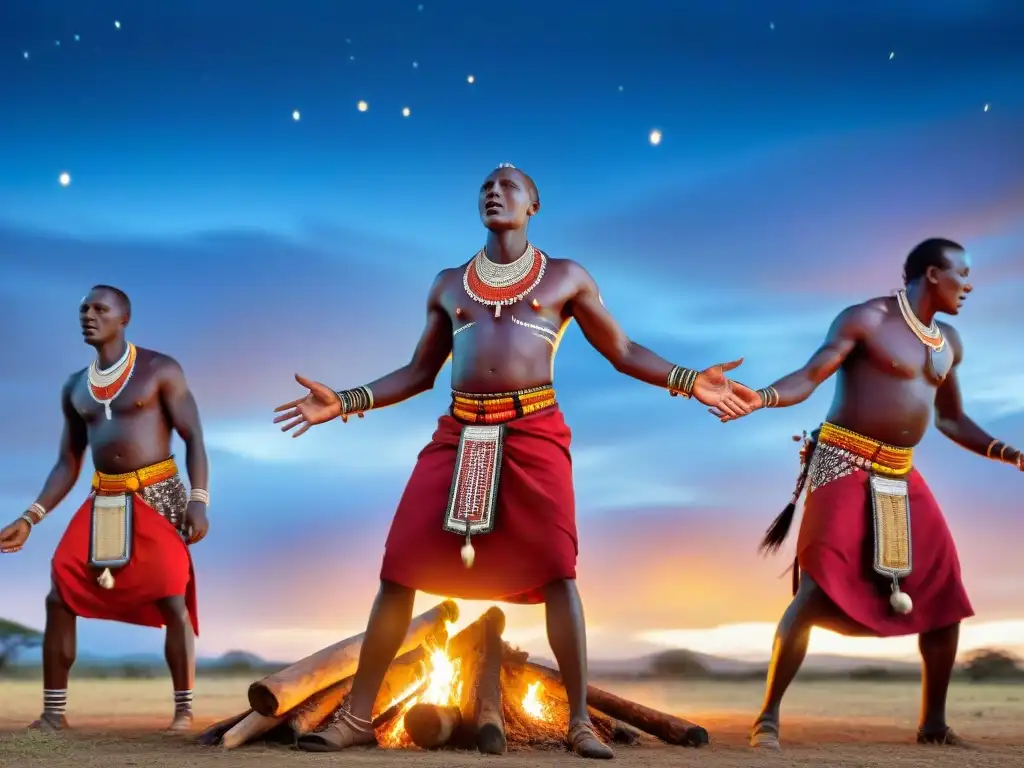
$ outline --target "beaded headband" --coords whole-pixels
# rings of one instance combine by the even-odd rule
[[[513,164],[509,163],[499,163],[499,164],[496,169],[511,169],[515,170],[516,168]]]

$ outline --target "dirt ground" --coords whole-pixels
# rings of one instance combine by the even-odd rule
[[[810,766],[913,768],[962,768],[966,760],[971,768],[1024,765],[1024,685],[958,685],[951,691],[949,716],[957,731],[978,747],[970,753],[943,747],[919,747],[912,742],[920,690],[915,684],[897,683],[809,682],[795,685],[786,702],[782,755],[753,753],[745,744],[745,734],[763,692],[760,683],[602,683],[602,687],[657,708],[678,713],[705,726],[711,734],[712,746],[698,750],[669,747],[617,747],[617,764],[647,768],[735,768],[759,764],[767,767]],[[463,768],[498,759],[510,768],[545,768],[576,759],[561,751],[519,750],[497,759],[473,753],[367,749],[353,750],[342,755],[314,755],[280,747],[250,746],[231,751],[198,747],[188,739],[152,733],[169,722],[169,681],[71,681],[69,713],[75,732],[53,736],[24,732],[24,725],[39,715],[41,692],[38,682],[0,681],[0,767],[109,768],[116,765],[152,768],[284,768],[344,763],[369,768]],[[246,708],[247,679],[200,680],[196,689],[197,729]]]

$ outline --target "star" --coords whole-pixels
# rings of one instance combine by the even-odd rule
[[[413,61],[412,63],[412,67],[414,68],[418,68],[419,64],[418,61]]]
[[[70,185],[71,179],[69,172],[62,172],[59,176],[58,180],[61,186],[66,187]]]
[[[988,112],[990,108],[990,104],[989,103],[985,103],[983,109],[984,112]]]
[[[353,41],[349,38],[345,38],[345,43],[347,44],[351,44],[352,42]]]
[[[470,74],[467,78],[467,83],[472,84],[476,81],[474,75]]]
[[[889,60],[893,60],[895,56],[895,54],[894,52],[890,52],[889,56]]]
[[[775,24],[774,22],[770,22],[769,25],[769,29],[771,30],[775,30]]]
[[[54,44],[56,45],[54,46],[60,47],[61,43],[60,40],[55,40]]]
[[[354,55],[350,55],[349,58],[350,61],[354,61],[355,60],[355,56]]]
[[[360,100],[357,104],[358,111],[362,112],[366,112],[368,109],[368,103],[364,100]]]
[[[405,117],[409,117],[411,113],[411,111],[409,107],[404,107],[402,110],[402,116]]]
[[[292,113],[292,120],[298,122],[301,118],[301,114],[299,110],[294,110]]]
[[[81,39],[79,34],[75,34],[74,37],[74,39],[76,42],[81,40],[79,39]]]
[[[114,22],[114,26],[116,29],[120,29],[121,28],[121,24],[120,21],[116,20]]]
[[[424,10],[424,6],[422,3],[417,5],[417,11],[421,12]]]
[[[619,85],[618,87],[618,91],[621,92],[625,91],[624,90],[624,86],[623,85]]]
[[[657,146],[661,143],[662,137],[662,131],[658,129],[652,129],[649,134],[649,141],[652,146]]]
[[[30,55],[28,51],[24,51],[23,53],[23,57],[26,61],[27,60],[30,58]]]

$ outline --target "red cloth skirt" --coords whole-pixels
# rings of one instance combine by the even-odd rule
[[[858,469],[850,474],[831,481],[808,494],[797,546],[799,568],[808,574],[846,615],[879,637],[919,634],[951,625],[975,615],[962,581],[959,559],[951,534],[937,502],[916,468],[907,475],[911,526],[912,573],[899,581],[901,590],[911,597],[914,609],[908,614],[898,614],[890,606],[891,580],[873,571],[874,534],[868,472]]]
[[[184,596],[194,632],[199,635],[195,575],[189,549],[174,526],[136,493],[133,499],[133,533],[131,558],[125,566],[111,570],[116,582],[112,589],[104,589],[96,582],[101,571],[89,565],[89,554],[93,496],[89,497],[72,518],[55,552],[52,562],[52,578],[58,594],[74,615],[86,618],[101,619],[158,628],[165,626],[156,601],[170,597]]]
[[[571,433],[557,405],[507,423],[494,530],[471,538],[476,552],[474,567],[466,569],[459,553],[465,541],[462,535],[442,530],[453,477],[462,424],[448,415],[442,416],[430,443],[421,452],[389,530],[380,579],[439,596],[532,604],[544,602],[543,588],[552,581],[575,578],[578,549],[570,451]]]

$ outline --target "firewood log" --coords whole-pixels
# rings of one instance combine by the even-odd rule
[[[382,712],[398,701],[407,698],[410,692],[416,684],[424,678],[431,651],[422,645],[396,659],[389,668],[378,692],[373,709],[374,712]],[[442,642],[440,648],[445,647]]]
[[[478,747],[481,677],[485,668],[485,655],[489,644],[495,645],[498,656],[494,671],[498,679],[496,684],[498,688],[497,700],[498,722],[504,724],[501,720],[500,671],[503,646],[501,635],[505,626],[505,615],[499,607],[493,606],[472,623],[453,637],[448,647],[449,659],[458,660],[461,683],[461,695],[458,702],[462,717],[454,735],[449,737],[451,743],[461,748]],[[488,691],[489,705],[493,702],[493,692]],[[493,733],[490,740],[493,744]]]
[[[197,738],[197,743],[201,746],[216,746],[220,744],[223,736],[253,711],[248,709],[243,712],[215,723],[204,730]]]
[[[316,731],[331,714],[336,711],[350,692],[354,677],[347,677],[312,696],[289,713],[287,721],[288,726],[296,737]]]
[[[501,637],[504,621],[498,626],[497,622],[493,621],[486,625],[476,684],[476,704],[475,711],[476,743],[480,753],[497,755],[506,752],[507,743],[503,709],[501,675],[503,644]]]
[[[433,749],[447,744],[462,722],[462,713],[459,707],[454,705],[442,706],[426,703],[416,703],[406,713],[404,719],[404,728],[415,745],[425,749]]]
[[[281,716],[322,690],[355,673],[365,632],[321,650],[278,672],[252,684],[248,692],[249,702],[255,712],[268,717]],[[448,622],[455,621],[459,615],[457,605],[451,601],[445,601],[413,620],[399,651],[400,655],[422,644],[430,635],[435,634]]]
[[[625,699],[592,686],[587,687],[587,701],[588,705],[613,718],[654,736],[670,744],[686,746],[702,746],[709,743],[708,733],[704,728],[682,719]],[[541,665],[527,661],[526,668],[546,679],[562,684],[562,679],[559,673]]]
[[[258,738],[266,734],[285,721],[286,716],[267,717],[251,711],[246,717],[241,720],[223,735],[220,745],[225,749],[233,749]]]

